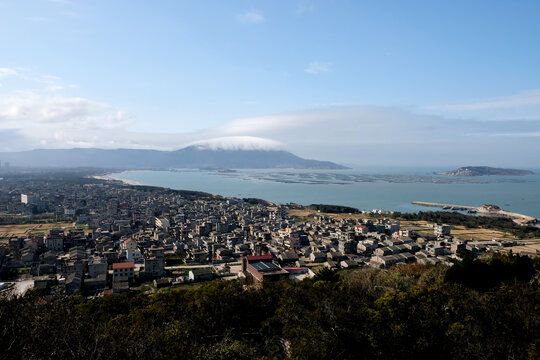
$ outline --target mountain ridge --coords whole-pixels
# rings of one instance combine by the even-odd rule
[[[203,149],[196,146],[189,146],[178,150],[168,151],[145,149],[111,149],[89,148],[55,149],[39,149],[16,152],[0,152],[0,159],[1,163],[10,162],[11,166],[28,167],[93,167],[127,169],[158,169],[181,168],[237,168],[242,169],[249,168],[260,169],[283,168],[306,169],[347,169],[347,167],[328,161],[305,159],[284,150],[267,150],[257,149],[249,150]]]

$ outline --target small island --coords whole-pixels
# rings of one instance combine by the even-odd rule
[[[461,167],[456,170],[448,171],[440,174],[451,176],[486,176],[490,175],[509,176],[520,176],[531,175],[535,173],[529,170],[512,169],[498,168],[483,166],[469,166],[465,167]]]

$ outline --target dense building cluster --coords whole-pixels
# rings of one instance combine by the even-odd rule
[[[299,279],[314,276],[321,268],[348,269],[362,266],[385,267],[400,263],[448,264],[448,258],[463,250],[478,252],[489,250],[485,243],[466,242],[453,237],[449,225],[435,225],[432,236],[419,236],[412,231],[401,228],[399,221],[387,219],[341,219],[320,215],[303,220],[290,216],[287,210],[297,205],[277,205],[254,199],[224,198],[207,194],[148,187],[130,186],[117,182],[91,179],[67,180],[14,177],[0,181],[0,218],[7,222],[48,222],[69,221],[75,225],[68,229],[54,228],[41,235],[8,238],[0,246],[0,270],[4,278],[27,268],[37,288],[71,293],[81,291],[92,294],[120,292],[151,283],[156,288],[215,279],[239,279],[256,284],[290,278]],[[490,241],[493,246],[507,245]]]

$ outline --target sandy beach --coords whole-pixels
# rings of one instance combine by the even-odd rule
[[[136,185],[134,186],[140,185],[144,185],[135,181],[122,179],[112,176],[112,174],[107,174],[105,175],[97,175],[91,176],[91,178],[108,181],[114,180],[115,181],[120,181],[125,184],[128,185]],[[120,174],[133,172],[136,170],[127,170],[114,174]]]

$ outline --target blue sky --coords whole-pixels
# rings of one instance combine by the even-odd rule
[[[449,164],[461,164],[465,159],[489,164],[516,163],[535,166],[540,140],[540,7],[539,1],[252,1],[152,1],[0,0],[0,136],[3,151],[45,147],[128,147],[172,149],[210,138],[236,137],[234,141],[245,141],[246,136],[269,139],[300,155],[350,163],[397,164],[436,164],[442,159]]]

